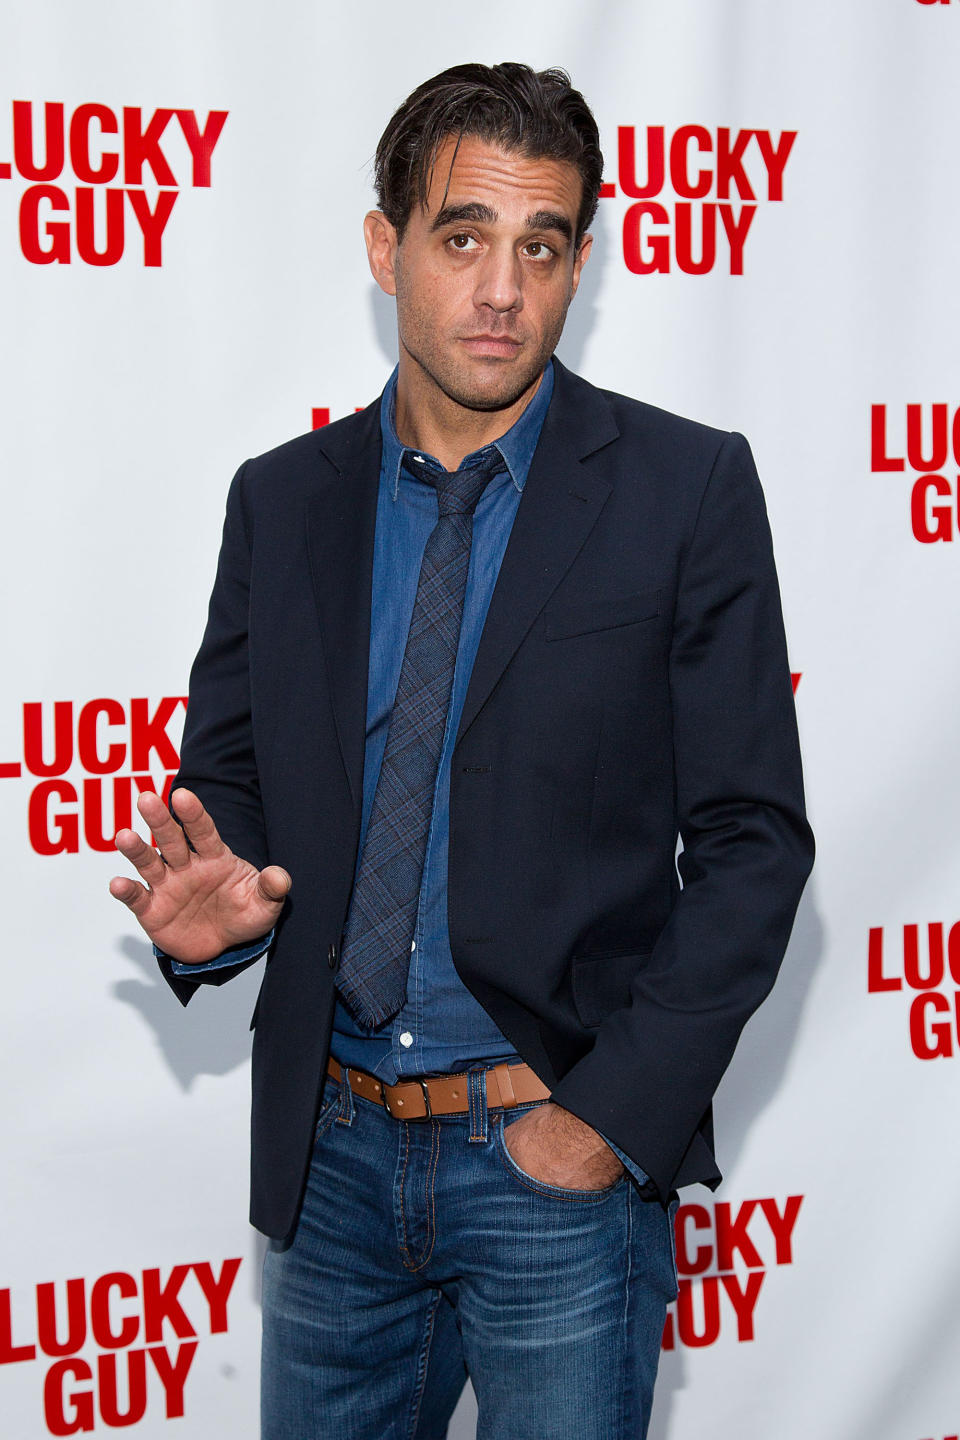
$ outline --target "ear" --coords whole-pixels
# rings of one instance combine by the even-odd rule
[[[395,227],[382,212],[374,210],[366,215],[364,221],[364,234],[371,273],[379,286],[388,295],[396,295],[395,259],[399,242]]]
[[[575,255],[572,280],[571,297],[575,294],[578,287],[582,269],[592,249],[593,239],[592,235],[588,233],[582,239]]]

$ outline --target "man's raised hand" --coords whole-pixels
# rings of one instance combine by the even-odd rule
[[[152,941],[165,952],[184,963],[204,963],[231,947],[252,942],[268,932],[276,924],[292,882],[288,872],[274,864],[261,871],[234,854],[223,842],[212,819],[197,796],[187,789],[178,789],[173,796],[180,824],[157,794],[145,793],[138,800],[138,811],[157,841],[160,854],[131,829],[119,830],[115,840],[117,850],[135,866],[143,885],[130,877],[114,877],[108,886],[112,895],[128,906]]]

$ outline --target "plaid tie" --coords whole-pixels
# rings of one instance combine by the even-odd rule
[[[384,753],[345,930],[338,981],[340,994],[359,1023],[370,1029],[397,1014],[404,1002],[424,859],[455,666],[470,554],[474,510],[490,478],[506,467],[500,453],[493,447],[476,466],[451,473],[425,463],[417,476],[436,485],[440,515],[426,545]]]

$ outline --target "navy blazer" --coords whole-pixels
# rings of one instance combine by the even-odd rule
[[[448,902],[451,949],[458,973],[509,1040],[565,1106],[604,1133],[650,1174],[661,1200],[682,1183],[720,1181],[712,1147],[711,1100],[744,1024],[774,983],[813,856],[775,567],[762,494],[747,441],[593,387],[557,363],[555,389],[490,605],[461,720],[452,767]],[[374,529],[380,457],[377,404],[245,463],[232,483],[206,633],[192,671],[179,783],[199,794],[229,846],[258,866],[280,863],[294,881],[267,964],[254,1018],[251,1220],[278,1238],[296,1224],[328,1053],[339,948],[353,881],[360,818]],[[200,983],[222,983],[235,969],[181,978],[165,975],[184,1004]]]

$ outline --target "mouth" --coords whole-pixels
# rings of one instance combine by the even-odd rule
[[[514,357],[521,347],[521,341],[502,335],[482,334],[461,339],[461,343],[469,353],[479,358],[510,359]]]

